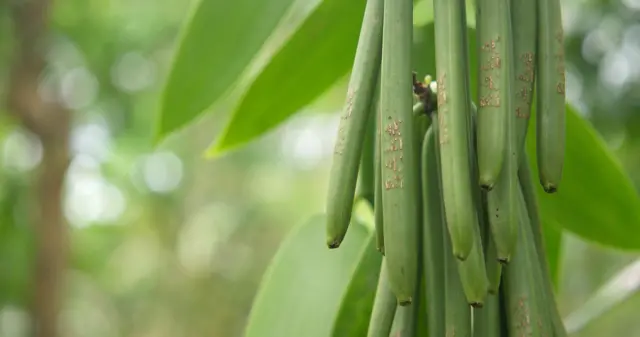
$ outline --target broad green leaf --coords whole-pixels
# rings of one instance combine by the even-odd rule
[[[213,155],[239,146],[273,128],[312,101],[348,72],[352,65],[365,7],[365,0],[325,0],[316,7],[306,20],[264,68],[247,90],[233,114],[229,123],[214,148],[209,150],[209,154]]]
[[[546,255],[551,278],[555,289],[557,290],[560,274],[560,264],[562,256],[562,228],[557,225],[548,224],[543,222],[543,237]]]
[[[333,326],[332,337],[366,336],[373,306],[382,260],[382,256],[376,249],[375,240],[375,236],[371,235],[368,240],[369,241],[364,251],[354,275],[348,287],[347,292],[343,298],[341,306]]]
[[[604,142],[588,122],[581,118],[572,107],[566,106],[566,149],[562,180],[556,194],[546,194],[538,183],[537,193],[539,198],[543,222],[552,225],[557,224],[587,240],[622,249],[640,249],[640,236],[634,234],[640,232],[640,199],[629,178],[618,162],[607,148]],[[535,116],[533,113],[527,139],[527,149],[536,181],[538,178],[535,137]]]
[[[198,116],[221,96],[236,80],[262,46],[294,0],[236,0],[232,1],[212,0],[199,0],[194,6],[186,25],[182,30],[182,34],[164,90],[161,100],[161,105],[156,127],[157,136],[161,137],[184,126]]]
[[[292,231],[275,256],[263,280],[251,311],[245,337],[330,337],[334,320],[365,249],[370,249],[372,233],[368,228],[355,222],[350,226],[348,235],[339,249],[329,250],[325,243],[325,215],[317,215]]]
[[[240,101],[222,135],[206,153],[210,156],[215,156],[244,144],[269,131],[306,106],[328,90],[338,81],[348,74],[352,66],[363,16],[365,1],[361,0],[348,1],[324,0],[273,57],[249,87]],[[414,69],[421,75],[434,72],[433,33],[432,15],[425,13],[420,21],[428,23],[414,28],[414,49],[413,56]]]

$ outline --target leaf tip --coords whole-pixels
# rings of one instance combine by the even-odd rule
[[[223,141],[218,141],[207,149],[204,153],[204,158],[208,160],[212,160],[217,159],[221,157],[228,152],[229,149],[227,145],[225,145]],[[224,136],[220,139],[224,140]]]
[[[153,146],[156,147],[166,138],[167,134],[171,132],[171,130],[167,130],[165,123],[166,113],[165,109],[164,94],[163,97],[159,104],[160,106],[156,111],[154,123],[152,133],[152,139],[151,141]]]
[[[153,147],[157,147],[165,140],[166,136],[165,132],[158,127],[157,126],[153,132],[153,135],[151,141]]]

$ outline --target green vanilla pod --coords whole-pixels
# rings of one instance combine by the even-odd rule
[[[345,104],[342,113],[332,161],[327,198],[327,221],[326,226],[327,244],[329,248],[338,248],[345,236],[350,222],[358,174],[359,165],[368,121],[381,62],[382,27],[384,0],[368,0],[365,12]]]
[[[536,107],[536,129],[537,133],[536,142],[538,168],[540,184],[547,193],[554,193],[558,188],[561,180],[564,161],[566,124],[565,97],[565,77],[564,34],[562,24],[560,0],[537,0],[538,17],[537,32],[538,30],[537,63],[536,96],[537,100]]]
[[[477,2],[476,9],[477,47],[478,95],[478,124],[477,147],[480,185],[487,190],[491,190],[497,182],[509,154],[508,150],[510,121],[514,112],[511,102],[511,92],[514,82],[513,38],[509,0],[484,0]]]
[[[434,15],[438,18],[435,22],[436,58],[437,100],[439,131],[439,150],[441,162],[441,174],[446,223],[451,239],[451,248],[454,255],[459,260],[467,259],[476,241],[476,232],[473,228],[478,226],[478,220],[475,208],[468,205],[473,205],[472,167],[469,158],[470,128],[469,116],[471,112],[470,87],[468,73],[466,12],[464,0],[434,0]]]
[[[391,288],[396,295],[399,305],[404,306],[412,302],[416,285],[418,261],[419,209],[419,152],[416,148],[415,133],[413,126],[413,94],[411,90],[412,79],[411,60],[411,52],[413,28],[413,5],[411,0],[386,1],[384,12],[381,76],[381,90],[380,103],[382,118],[381,158],[382,162],[382,190],[384,243]]]

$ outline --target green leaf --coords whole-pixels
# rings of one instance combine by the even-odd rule
[[[347,293],[343,296],[341,307],[334,322],[333,328],[332,337],[366,336],[371,316],[382,260],[382,255],[376,250],[375,239],[375,235],[369,237],[367,245],[360,260],[359,265],[348,287]]]
[[[543,237],[548,265],[551,279],[555,289],[557,290],[560,274],[562,251],[562,228],[557,225],[553,225],[542,222]]]
[[[352,66],[363,16],[365,4],[364,0],[345,1],[335,0],[324,0],[272,58],[245,92],[221,136],[214,145],[207,150],[207,155],[213,157],[240,146],[271,130],[294,114],[299,112],[328,90],[338,81],[347,75]],[[421,1],[415,11],[421,25],[414,28],[414,50],[414,68],[420,75],[434,72],[433,40],[433,18],[430,1]]]
[[[543,222],[552,225],[557,224],[587,240],[622,249],[640,249],[640,236],[634,234],[640,232],[640,199],[629,178],[618,162],[607,148],[604,142],[588,122],[580,117],[573,108],[567,106],[566,149],[562,180],[556,194],[546,194],[538,183],[537,194],[539,198]],[[533,113],[527,139],[527,148],[534,176],[538,178],[535,137],[535,116]]]
[[[273,128],[298,111],[317,97],[348,72],[352,65],[365,7],[366,0],[324,0],[272,58],[245,93],[217,144],[207,151],[209,155],[215,155],[243,144]]]
[[[370,250],[373,236],[370,229],[356,222],[351,224],[348,235],[339,249],[331,250],[327,249],[324,241],[326,220],[324,215],[317,215],[294,230],[280,247],[262,282],[250,315],[245,337],[329,337],[337,314],[350,282],[353,278],[365,249]]]
[[[185,27],[183,27],[181,40],[174,56],[173,64],[168,77],[161,100],[161,104],[155,132],[159,138],[186,125],[214,103],[236,80],[262,46],[294,0],[237,0],[231,1],[209,0],[200,0],[195,5]]]

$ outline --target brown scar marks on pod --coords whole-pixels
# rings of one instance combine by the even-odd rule
[[[531,103],[532,99],[532,94],[531,96],[532,90],[533,89],[527,86],[525,86],[521,89],[517,91],[517,95],[524,103],[529,104]]]
[[[399,188],[403,188],[404,187],[403,182],[403,176],[398,174],[395,174],[391,179],[387,179],[385,182],[385,189],[387,190]]]
[[[501,105],[500,95],[499,92],[492,92],[483,97],[480,97],[479,102],[480,107],[500,107]]]
[[[535,57],[534,53],[530,52],[526,52],[521,54],[519,58],[524,64],[525,68],[524,72],[518,75],[518,80],[528,83],[533,83],[535,75]]]
[[[334,154],[337,155],[342,155],[343,153],[345,138],[345,127],[341,121],[338,131],[338,136],[336,142],[334,146]]]
[[[497,52],[493,52],[489,60],[485,62],[486,63],[481,66],[482,71],[490,71],[494,69],[500,69],[502,64],[500,54]]]
[[[437,97],[438,109],[447,103],[447,97],[446,90],[447,88],[445,78],[446,80],[446,73],[443,73],[437,80]]]
[[[480,68],[484,71],[489,71],[495,69],[500,69],[502,65],[500,53],[496,52],[495,50],[497,46],[501,41],[501,37],[497,36],[496,38],[484,43],[481,47],[481,52],[487,52],[491,53],[489,60],[485,62]]]
[[[520,118],[527,119],[530,117],[530,113],[528,112],[526,108],[524,109],[521,107],[517,107],[516,110],[516,117]]]
[[[481,48],[482,51],[493,50],[496,48],[497,44],[497,43],[501,42],[501,38],[499,35],[495,38],[497,39],[493,39],[488,42],[484,43]]]
[[[397,157],[393,157],[385,162],[385,167],[394,171],[394,172],[399,170],[398,163],[397,165],[398,159]]]
[[[456,332],[455,327],[452,327],[446,331],[446,337],[454,337],[456,336]]]
[[[353,102],[356,92],[356,90],[352,88],[349,88],[347,94],[347,107],[345,112],[347,112],[343,115],[343,119],[347,119],[351,117],[353,106]]]
[[[528,312],[527,297],[523,296],[518,299],[517,306],[514,311],[516,323],[515,327],[518,331],[518,336],[522,336],[525,337],[530,335],[531,333],[530,329],[531,325],[531,319],[529,311]]]
[[[342,155],[344,150],[345,134],[345,123],[351,116],[353,108],[353,101],[355,97],[357,90],[353,88],[348,88],[347,95],[346,104],[344,109],[340,117],[340,123],[338,131],[338,135],[337,140],[334,147],[334,155]]]
[[[519,100],[515,102],[520,106],[516,106],[516,117],[519,118],[526,119],[530,118],[530,105],[532,104],[533,96],[533,85],[535,78],[535,53],[528,51],[519,55],[518,59],[523,63],[524,67],[523,72],[517,75],[517,79],[521,82],[521,89],[516,91],[516,96]]]
[[[501,38],[498,34],[496,38],[482,44],[481,48],[481,52],[490,53],[489,59],[481,64],[481,71],[485,74],[481,84],[486,90],[481,90],[479,101],[479,108],[496,107],[501,107],[501,88],[497,86],[494,77],[501,77],[502,59],[500,53],[495,50],[500,42],[501,44]]]
[[[447,122],[445,115],[449,112],[447,104],[448,103],[446,77],[447,75],[445,71],[437,80],[438,89],[437,92],[437,96],[438,114],[437,114],[439,129],[439,141],[440,145],[449,143],[449,132]]]
[[[448,113],[448,109],[442,109],[441,108],[440,113],[437,114],[439,130],[439,142],[441,145],[449,143],[449,132],[448,128],[446,124],[445,115],[446,114]]]
[[[488,76],[486,76],[483,81],[484,84],[483,85],[491,90],[499,90],[495,85],[492,74]]]
[[[385,178],[384,186],[386,190],[398,188],[403,188],[404,184],[403,185],[402,167],[399,163],[401,163],[403,158],[403,143],[401,129],[403,122],[402,120],[395,120],[390,116],[387,118],[388,122],[384,129],[386,134],[389,135],[390,139],[388,146],[383,150],[388,153],[392,153],[391,157],[385,159],[385,167],[393,172],[393,176],[390,178]]]

